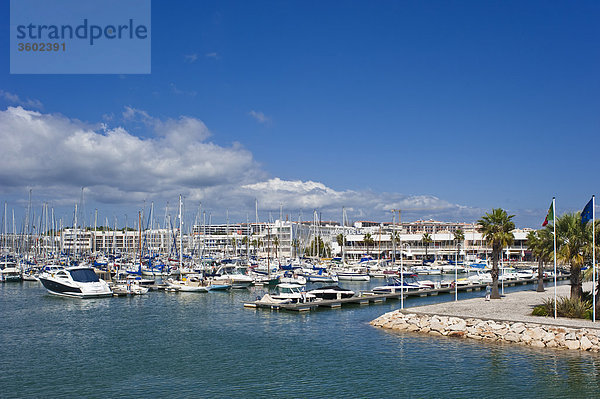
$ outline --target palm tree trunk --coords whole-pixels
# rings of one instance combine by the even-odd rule
[[[595,288],[595,292],[591,293],[596,297],[596,315],[597,319],[599,314],[600,314],[600,280],[598,280],[598,281]]]
[[[581,300],[583,295],[581,276],[581,269],[579,265],[571,264],[570,271],[570,278],[571,290],[570,295],[572,299],[577,299]]]
[[[543,292],[545,291],[543,277],[543,263],[542,258],[539,258],[538,261],[538,283],[537,292]]]
[[[492,290],[490,298],[493,299],[501,299],[498,287],[498,279],[499,271],[498,267],[499,253],[500,252],[499,248],[493,248],[492,253],[492,269],[491,273],[492,279]]]

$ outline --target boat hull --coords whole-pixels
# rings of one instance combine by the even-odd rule
[[[81,288],[61,283],[51,279],[40,277],[40,281],[49,293],[54,295],[68,297],[78,298],[82,299],[107,297],[112,296],[112,291],[109,289],[105,290],[105,289],[82,290]]]

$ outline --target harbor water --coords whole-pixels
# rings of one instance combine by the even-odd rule
[[[324,397],[481,398],[542,398],[597,397],[600,386],[600,354],[563,351],[387,331],[372,327],[368,323],[382,314],[400,307],[399,300],[368,306],[354,305],[302,313],[248,309],[242,303],[253,300],[264,291],[256,288],[226,292],[192,293],[151,292],[143,296],[81,300],[51,296],[36,282],[0,283],[0,398],[46,397],[167,397],[249,397],[272,398]],[[435,297],[411,298],[404,303],[407,307],[454,299],[450,294]],[[374,280],[370,283],[343,283],[344,287],[361,291],[384,281]],[[460,293],[461,298],[485,295],[481,292]],[[531,285],[506,289],[534,289]]]

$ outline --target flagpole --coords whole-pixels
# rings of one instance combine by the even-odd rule
[[[553,215],[553,226],[554,238],[553,242],[554,248],[554,318],[557,319],[557,265],[556,242],[556,217],[555,200],[554,196],[552,201]]]
[[[592,197],[592,229],[593,247],[592,245],[593,253],[592,259],[593,265],[593,285],[592,289],[593,305],[593,323],[596,319],[596,297],[595,293],[596,287],[596,275],[595,252],[595,194]]]

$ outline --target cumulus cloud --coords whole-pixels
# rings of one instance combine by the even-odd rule
[[[29,99],[23,100],[17,95],[6,91],[0,90],[0,98],[4,99],[8,102],[14,104],[23,106],[28,108],[41,109],[43,108],[43,104],[39,100],[35,99]]]
[[[247,114],[249,115],[254,118],[254,119],[260,123],[265,124],[270,122],[270,118],[266,116],[263,112],[259,112],[252,110]]]
[[[194,63],[198,58],[198,54],[192,53],[194,54],[189,54],[184,56],[185,60],[189,62],[190,63]]]
[[[370,191],[336,190],[319,182],[294,180],[283,180],[279,178],[272,178],[265,181],[244,185],[237,190],[236,194],[241,197],[245,196],[257,199],[261,207],[270,210],[278,210],[281,203],[288,209],[302,209],[307,210],[318,209],[334,215],[339,214],[343,206],[357,217],[372,217],[378,220],[390,218],[390,210],[395,209],[402,209],[402,211],[425,216],[459,216],[464,217],[474,213],[472,208],[457,205],[433,196],[421,195],[410,196],[397,193],[378,193]]]
[[[219,54],[215,52],[211,52],[206,54],[205,55],[206,58],[210,58],[215,60],[219,60],[220,58]]]
[[[150,137],[141,137],[133,134],[122,126],[110,127],[104,123],[88,124],[65,116],[38,112],[18,106],[0,112],[0,194],[25,193],[31,187],[54,204],[73,204],[80,196],[82,186],[88,201],[109,205],[139,204],[147,200],[160,201],[175,200],[180,193],[191,203],[201,202],[217,214],[229,209],[231,216],[243,218],[247,211],[252,211],[256,199],[261,211],[278,211],[281,203],[288,212],[320,210],[336,218],[343,206],[356,218],[390,219],[390,209],[399,209],[424,217],[448,217],[457,221],[474,212],[472,208],[460,206],[432,196],[349,190],[338,190],[316,181],[286,180],[270,176],[260,166],[251,153],[237,142],[227,146],[219,145],[211,141],[212,133],[200,119],[187,116],[170,119],[159,119],[142,110],[127,106],[122,114],[123,120],[138,122],[151,131]]]
[[[4,187],[24,186],[29,187],[58,186],[63,188],[65,193],[72,193],[74,188],[87,187],[92,197],[104,201],[134,201],[145,196],[177,195],[179,191],[192,192],[218,185],[223,186],[242,184],[250,180],[256,180],[262,173],[250,153],[237,143],[227,148],[207,141],[210,133],[202,121],[188,117],[158,121],[142,111],[127,107],[124,116],[133,118],[141,116],[157,133],[155,138],[144,139],[131,134],[121,127],[97,129],[63,116],[44,114],[19,107],[9,107],[6,111],[0,112],[0,137],[4,145],[0,147],[0,185]]]

